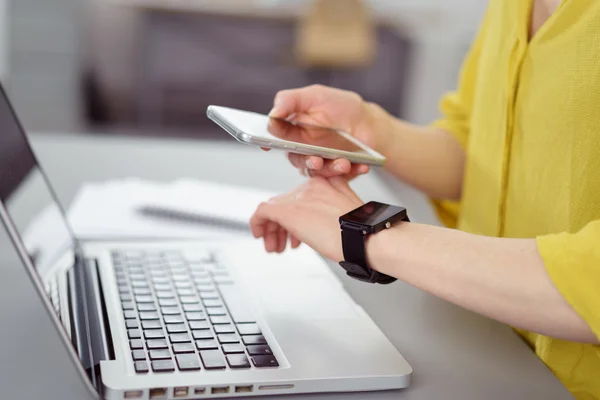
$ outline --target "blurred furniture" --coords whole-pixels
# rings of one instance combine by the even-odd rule
[[[81,0],[6,0],[8,15],[8,75],[6,86],[10,97],[28,130],[42,129],[47,130],[80,130],[82,123],[82,111],[80,53],[80,10],[85,1]]]
[[[199,128],[211,126],[205,117],[205,109],[210,104],[217,104],[266,113],[271,109],[274,94],[279,90],[319,83],[356,91],[369,100],[377,102],[394,114],[401,113],[409,55],[409,41],[397,28],[387,23],[381,23],[378,28],[377,55],[373,63],[365,68],[306,68],[299,65],[294,55],[298,13],[284,7],[259,7],[256,2],[234,0],[225,2],[139,0],[113,0],[112,4],[126,12],[134,10],[137,15],[135,56],[135,70],[131,101],[135,106],[132,119],[146,128],[188,126]],[[114,110],[108,114],[126,119],[120,112]]]
[[[572,398],[562,385],[510,328],[454,306],[401,282],[385,287],[366,284],[349,279],[337,265],[330,264],[356,302],[363,307],[414,368],[413,382],[407,390],[372,393],[317,394],[289,397],[295,399],[328,400],[339,399],[468,400],[475,399],[504,400],[508,399],[555,400]],[[289,166],[280,152],[264,153],[257,149],[224,142],[179,140],[160,140],[44,134],[32,136],[34,148],[64,204],[70,204],[82,182],[134,176],[152,180],[169,181],[183,176],[212,181],[282,191],[291,189],[305,179]],[[77,385],[72,376],[65,378],[66,371],[39,362],[41,352],[44,360],[65,360],[64,348],[50,338],[38,334],[37,324],[45,318],[25,272],[19,265],[3,262],[8,252],[0,252],[0,319],[8,329],[0,329],[0,353],[6,361],[0,368],[0,385],[3,399],[21,399],[26,387],[27,399],[61,400],[78,398]],[[404,192],[392,193],[373,173],[356,180],[352,185],[363,198],[403,204]],[[411,216],[416,222],[426,220],[431,212],[425,202],[410,209]],[[238,162],[223,163],[224,158]],[[245,164],[253,168],[239,168]]]

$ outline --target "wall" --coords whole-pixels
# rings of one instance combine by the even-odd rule
[[[8,49],[7,45],[9,40],[8,35],[7,0],[0,0],[0,81],[4,82],[6,80],[8,73]]]

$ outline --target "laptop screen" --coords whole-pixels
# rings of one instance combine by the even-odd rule
[[[0,198],[11,221],[6,221],[13,225],[23,241],[37,272],[44,283],[49,296],[53,293],[57,296],[52,281],[52,268],[59,258],[73,255],[75,242],[65,218],[63,211],[38,164],[20,124],[10,105],[6,95],[0,86]]]

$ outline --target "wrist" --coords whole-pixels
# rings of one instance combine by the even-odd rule
[[[399,222],[393,227],[372,235],[367,239],[366,246],[366,250],[367,262],[371,268],[381,273],[398,278],[398,265],[403,262],[397,258],[405,251],[398,248],[402,245],[402,238],[400,238],[405,231],[410,228],[411,223],[405,222]]]
[[[364,101],[365,129],[369,134],[370,140],[365,143],[388,159],[395,153],[397,137],[403,129],[401,125],[405,123],[390,114],[378,104]]]

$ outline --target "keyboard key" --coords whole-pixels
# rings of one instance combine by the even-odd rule
[[[158,276],[160,277],[155,277],[151,278],[152,282],[154,285],[155,290],[170,290],[171,288],[170,280],[168,277],[164,276]]]
[[[210,316],[222,316],[227,315],[227,313],[224,307],[218,307],[216,308],[208,308],[206,309],[206,313]]]
[[[131,281],[146,281],[146,277],[144,273],[140,271],[141,272],[132,273],[131,272],[129,276]]]
[[[182,315],[178,314],[180,315],[166,315],[164,316],[164,320],[165,324],[180,324],[185,322],[185,321]]]
[[[166,350],[151,350],[149,351],[149,355],[151,360],[170,359],[171,359],[171,355],[168,349],[164,349]]]
[[[167,329],[168,333],[182,333],[187,332],[187,328],[185,324],[181,323],[183,324],[171,324],[167,325]]]
[[[151,340],[148,340],[146,343],[148,349],[167,349],[168,347],[167,341],[164,339],[155,339]]]
[[[182,353],[193,353],[195,352],[195,348],[193,344],[191,343],[174,343],[173,346],[173,352],[177,354]]]
[[[131,310],[127,310],[123,312],[125,320],[126,319],[135,319],[137,315],[137,313],[135,311]]]
[[[132,300],[132,296],[128,293],[125,293],[120,295],[120,298],[122,302],[130,301]]]
[[[261,331],[257,324],[238,324],[237,326],[238,332],[239,330],[240,335],[259,335],[263,333]]]
[[[177,365],[181,371],[186,371],[199,370],[201,369],[200,364],[200,360],[196,354],[180,354],[176,355]]]
[[[156,311],[156,307],[154,303],[140,303],[142,304],[138,304],[137,309],[138,307],[138,311]]]
[[[186,343],[191,342],[191,339],[188,333],[176,333],[178,334],[173,334],[169,335],[169,336],[171,343]]]
[[[174,298],[175,296],[173,292],[171,291],[162,290],[160,291],[156,291],[155,296],[160,299],[165,299]]]
[[[240,342],[239,337],[235,334],[221,334],[217,336],[219,341],[221,344],[234,343],[238,343]]]
[[[121,294],[129,294],[130,292],[129,288],[127,284],[123,284],[118,286],[119,292]]]
[[[223,304],[221,300],[217,299],[204,299],[203,302],[204,306],[208,308],[217,307],[223,307]]]
[[[215,324],[214,329],[217,334],[224,334],[235,333],[235,329],[234,329],[233,325],[227,324],[229,325],[216,325]]]
[[[149,286],[147,282],[145,281],[133,281],[131,284],[132,287],[135,288],[148,288]]]
[[[213,325],[222,324],[230,324],[231,321],[230,321],[229,317],[225,316],[211,316],[210,318],[211,322]]]
[[[161,309],[161,313],[164,315],[176,315],[180,314],[180,310],[179,307],[162,307]]]
[[[256,356],[252,357],[252,362],[256,368],[277,367],[279,367],[279,364],[274,356],[270,355],[271,356]]]
[[[214,337],[213,333],[209,330],[196,330],[192,331],[193,338],[196,340],[206,339],[210,339],[214,338]]]
[[[151,292],[149,288],[133,288],[133,294],[137,296],[140,295],[151,295]]]
[[[233,343],[231,344],[224,344],[222,347],[223,352],[227,354],[242,353],[244,353],[244,346],[238,343]]]
[[[184,306],[188,304],[195,304],[199,303],[199,299],[195,296],[181,296],[180,299],[180,301]]]
[[[268,345],[251,345],[253,346],[248,346],[247,349],[248,353],[252,356],[259,355],[272,355],[273,353],[271,349]]]
[[[145,360],[146,358],[146,354],[144,350],[135,350],[133,351],[132,352],[132,357],[134,361],[138,361]]]
[[[170,307],[177,306],[178,304],[177,300],[173,298],[174,299],[158,299],[158,302],[161,307]]]
[[[200,355],[205,368],[208,369],[225,369],[226,367],[225,360],[223,354],[218,350],[207,350],[203,351],[200,351]]]
[[[229,365],[232,369],[239,369],[250,368],[250,363],[247,358],[245,354],[230,354],[226,356],[227,361]]]
[[[190,289],[193,287],[191,283],[189,281],[187,282],[175,282],[174,286],[178,289]]]
[[[136,295],[135,297],[135,301],[138,303],[154,303],[154,299],[153,296],[149,295]]]
[[[157,312],[140,312],[139,314],[140,320],[154,320],[159,319],[159,316]]]
[[[134,363],[135,371],[138,373],[145,373],[149,372],[149,370],[148,365],[146,361],[137,361]]]
[[[210,327],[210,323],[209,325],[208,321],[202,320],[204,321],[191,321],[189,322],[189,326],[191,330],[198,330],[209,329]]]
[[[174,364],[172,360],[159,360],[157,361],[152,361],[152,370],[155,372],[171,372],[175,371],[175,369]]]
[[[135,340],[130,340],[130,349],[133,350],[143,349],[144,348],[143,341],[140,339],[133,339]]]
[[[220,285],[220,292],[232,318],[235,323],[249,323],[256,322],[255,316],[245,300],[240,294],[238,286],[234,284]]]
[[[253,335],[251,336],[243,336],[242,339],[244,343],[246,346],[255,345],[263,345],[267,344],[267,342],[265,338],[261,335]]]
[[[177,290],[177,294],[180,296],[193,296],[195,295],[195,291],[193,289],[185,288],[178,288]]]
[[[186,317],[188,320],[189,321],[196,321],[205,320],[206,318],[206,316],[204,312],[188,312],[187,314],[186,312]]]
[[[163,327],[162,326],[159,320],[145,320],[147,321],[142,321],[142,328],[146,330],[147,329],[160,329]]]
[[[141,337],[141,333],[139,329],[132,329],[128,330],[128,338],[131,339],[140,339]]]
[[[189,280],[189,276],[185,275],[174,275],[172,278],[174,282],[188,282]]]
[[[234,282],[232,278],[228,276],[214,276],[214,282],[218,285],[232,285]]]
[[[183,310],[187,312],[194,312],[203,311],[203,307],[199,304],[183,304]]]
[[[138,321],[133,319],[132,319],[124,321],[126,322],[126,327],[129,329],[135,329],[139,327]]]
[[[161,339],[165,338],[164,330],[160,329],[151,329],[153,330],[148,330],[144,331],[144,335],[145,339]]]
[[[209,300],[220,299],[218,292],[211,290],[207,290],[209,291],[201,291],[200,294],[201,299],[205,300]]]
[[[218,344],[216,340],[212,339],[202,339],[204,340],[200,340],[196,341],[196,346],[198,350],[207,350],[218,349]]]

